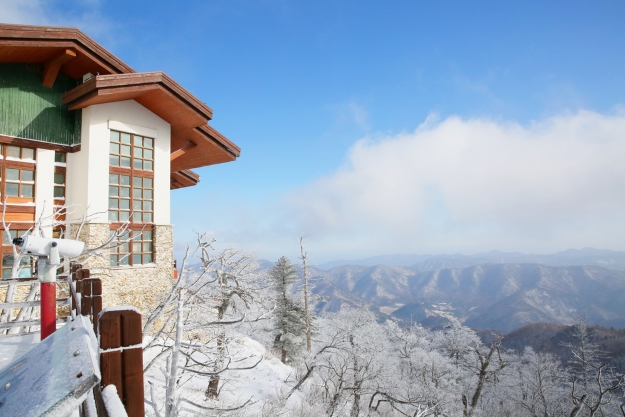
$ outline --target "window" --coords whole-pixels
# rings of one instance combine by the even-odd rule
[[[12,242],[15,237],[22,236],[28,232],[27,230],[10,230],[10,233],[2,232],[3,237],[2,246],[2,279],[10,278],[14,261],[14,258],[12,246]],[[21,259],[20,264],[21,270],[18,271],[18,277],[23,278],[32,276],[33,266],[33,258],[30,256],[26,256]]]
[[[110,265],[113,266],[138,265],[153,263],[153,234],[152,230],[137,230],[131,231],[117,238],[113,243],[113,247],[111,248]],[[111,229],[112,237],[116,232]]]
[[[131,168],[139,170],[153,171],[153,164],[154,140],[150,138],[113,131],[111,131],[110,140],[110,165],[116,167]]]
[[[65,173],[63,172],[55,172],[54,175],[54,199],[64,199],[65,197]]]
[[[55,163],[65,164],[66,162],[66,153],[62,152],[55,151]]]
[[[152,224],[154,217],[154,182],[153,178],[154,160],[154,139],[115,131],[110,131],[108,207],[109,211],[108,215],[112,230],[117,229],[120,222],[130,222],[131,233],[118,239],[118,247],[111,249],[111,266],[147,264],[153,262],[152,233]]]
[[[17,146],[3,145],[4,150],[3,155],[6,159],[15,159],[20,160],[35,161],[35,150],[31,148],[25,148]]]
[[[0,144],[0,198],[4,201],[5,197],[8,203],[23,203],[34,202],[35,184],[35,150],[30,148]]]
[[[34,169],[28,169],[8,168],[5,168],[5,195],[8,197],[19,197],[34,198]]]

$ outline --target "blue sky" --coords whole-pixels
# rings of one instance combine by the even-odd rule
[[[138,71],[163,70],[215,110],[212,125],[243,149],[237,162],[199,169],[202,180],[199,186],[173,192],[172,221],[176,226],[177,250],[194,237],[192,230],[207,231],[225,245],[236,245],[272,260],[283,254],[295,257],[299,234],[308,234],[308,249],[315,262],[393,253],[479,252],[493,249],[544,252],[589,246],[625,250],[625,225],[622,158],[625,154],[625,124],[623,68],[625,53],[625,3],[614,1],[580,2],[418,1],[161,1],[141,2],[110,0],[70,1],[0,0],[0,22],[77,26]]]

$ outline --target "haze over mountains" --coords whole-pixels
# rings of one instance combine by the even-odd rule
[[[625,271],[625,252],[604,249],[584,248],[582,249],[571,249],[551,254],[525,254],[517,252],[504,252],[495,250],[488,252],[472,255],[455,254],[451,255],[427,255],[403,254],[376,256],[357,260],[336,260],[317,265],[318,269],[328,270],[338,266],[353,265],[374,266],[378,265],[410,267],[421,272],[445,268],[458,268],[489,263],[499,264],[504,263],[535,263],[552,266],[594,265],[617,270]]]
[[[588,249],[571,250],[549,255],[528,255],[495,251],[471,256],[460,255],[438,256],[397,255],[360,260],[361,265],[344,265],[325,270],[320,267],[311,269],[315,284],[314,292],[327,297],[329,301],[316,305],[319,310],[337,311],[342,304],[355,305],[368,304],[381,313],[399,320],[418,322],[430,326],[442,326],[455,319],[472,328],[492,329],[507,333],[529,323],[546,322],[567,325],[572,324],[576,316],[585,316],[591,324],[625,328],[625,305],[622,301],[625,294],[625,252]],[[409,267],[396,265],[396,263],[416,262]],[[367,265],[379,261],[395,265]],[[326,268],[333,263],[321,265]]]

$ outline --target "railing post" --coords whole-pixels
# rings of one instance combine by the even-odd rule
[[[99,314],[100,364],[102,378],[101,383],[101,389],[110,384],[115,385],[118,393],[125,407],[129,417],[144,417],[143,358],[141,315],[134,307],[118,307],[113,310],[104,310]]]

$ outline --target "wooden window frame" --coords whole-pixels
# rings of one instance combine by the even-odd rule
[[[148,137],[110,129],[111,133],[115,132],[119,134],[120,142],[113,142],[120,144],[119,153],[112,153],[109,147],[109,174],[130,176],[130,186],[128,187],[130,191],[129,201],[130,213],[134,213],[134,208],[135,200],[142,202],[142,221],[143,219],[143,205],[144,199],[135,199],[135,178],[142,178],[142,185],[145,178],[152,178],[152,208],[151,212],[152,218],[152,222],[134,222],[134,216],[129,217],[129,223],[125,223],[121,221],[113,221],[109,220],[110,224],[110,230],[117,230],[124,225],[132,232],[144,230],[151,231],[152,235],[151,245],[152,249],[150,263],[154,263],[154,214],[155,210],[154,199],[154,169],[155,167],[154,154],[156,139]],[[139,136],[144,139],[147,138],[152,140],[152,170],[135,169],[135,136]],[[122,134],[126,134],[130,136],[130,167],[126,167],[111,165],[110,160],[110,156],[114,155],[122,158]],[[133,240],[128,242],[129,247],[128,266],[144,265],[144,263],[134,265]],[[111,248],[111,256],[120,256],[120,248]],[[117,198],[118,202],[118,206],[117,212],[121,213],[120,207],[119,203],[122,199],[118,191],[118,197],[110,196],[106,198]],[[121,188],[121,178],[118,178],[118,184],[111,184],[109,179],[109,185]],[[116,264],[111,267],[122,267],[126,265],[120,265],[119,258]],[[111,134],[109,134],[109,143],[112,143],[110,138]],[[121,239],[128,238],[128,234]],[[141,252],[142,258],[145,252]],[[146,161],[142,157],[141,161]]]

